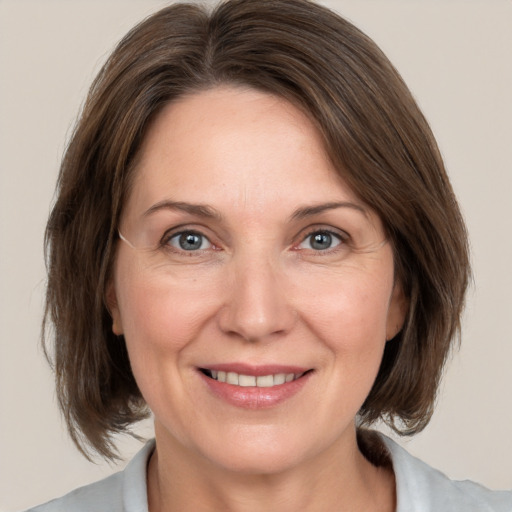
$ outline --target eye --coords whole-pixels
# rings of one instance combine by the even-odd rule
[[[212,247],[212,245],[208,238],[202,234],[194,231],[183,231],[175,234],[168,239],[167,244],[168,244],[177,249],[185,251],[195,251],[208,249]]]
[[[298,247],[302,249],[311,249],[317,251],[323,251],[331,249],[341,244],[343,240],[342,240],[341,236],[329,231],[323,230],[319,230],[308,234]]]

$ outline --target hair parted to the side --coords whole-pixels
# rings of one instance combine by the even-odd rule
[[[196,4],[175,4],[161,10],[133,28],[119,44],[94,81],[65,154],[59,176],[57,197],[46,231],[48,282],[43,337],[56,374],[58,396],[72,439],[88,458],[92,449],[108,459],[117,457],[114,434],[130,430],[130,425],[146,416],[148,411],[133,376],[123,338],[115,337],[105,299],[116,247],[118,221],[132,180],[138,151],[150,123],[164,105],[180,96],[224,84],[248,86],[277,95],[304,109],[323,135],[326,150],[345,181],[381,217],[394,251],[396,275],[408,299],[409,309],[404,329],[387,344],[378,377],[361,410],[360,419],[366,425],[380,418],[405,435],[422,430],[430,419],[442,369],[452,342],[460,330],[460,318],[470,271],[465,227],[431,130],[396,70],[373,42],[350,23],[323,7],[305,0],[226,0],[211,11]]]

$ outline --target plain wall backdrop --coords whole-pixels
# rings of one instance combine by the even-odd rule
[[[405,78],[435,132],[468,225],[471,239],[475,283],[470,291],[464,323],[461,349],[453,355],[443,382],[436,414],[426,431],[411,440],[400,440],[412,452],[456,479],[471,478],[493,488],[512,488],[512,370],[512,297],[512,0],[332,0],[323,2],[338,11],[375,39]],[[140,19],[170,2],[151,0],[0,0],[0,467],[0,512],[18,510],[55,497],[117,470],[100,460],[97,466],[86,461],[68,440],[57,409],[51,373],[38,346],[45,280],[43,233],[53,196],[60,158],[89,84],[115,43]],[[122,440],[123,452],[129,457],[140,447],[135,441]],[[140,430],[150,436],[151,428],[147,423]]]

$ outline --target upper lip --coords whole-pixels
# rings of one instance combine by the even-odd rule
[[[239,374],[253,376],[260,376],[280,374],[302,374],[311,369],[310,368],[292,365],[266,364],[260,365],[251,365],[251,364],[235,362],[236,363],[225,363],[200,366],[200,369],[217,371],[232,372]]]

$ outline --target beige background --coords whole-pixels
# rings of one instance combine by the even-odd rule
[[[438,138],[470,229],[475,277],[464,325],[462,350],[455,355],[447,373],[435,417],[426,432],[405,443],[411,451],[455,478],[472,478],[494,488],[512,487],[512,416],[510,363],[512,359],[512,269],[512,0],[332,0],[325,3],[337,9],[376,40],[399,68],[424,110]],[[67,439],[55,403],[51,376],[38,345],[45,276],[42,249],[42,234],[52,198],[59,159],[74,119],[91,79],[117,40],[138,20],[166,3],[158,0],[0,0],[0,447],[0,512],[17,510],[51,498],[112,472],[115,468],[102,463],[93,466],[82,458]],[[127,456],[138,448],[136,443],[122,441]]]

